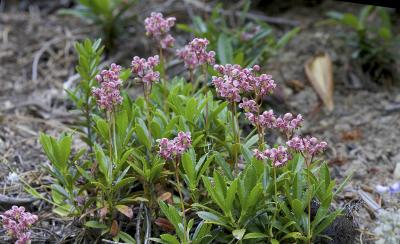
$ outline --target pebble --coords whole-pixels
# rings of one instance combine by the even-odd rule
[[[396,165],[395,169],[393,175],[394,173],[394,178],[396,179],[400,179],[400,162],[397,162]]]

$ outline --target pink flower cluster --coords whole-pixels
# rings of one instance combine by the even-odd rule
[[[277,148],[273,148],[264,150],[265,151],[260,151],[257,149],[254,150],[254,154],[257,159],[260,160],[268,159],[272,161],[272,165],[275,167],[281,167],[285,165],[290,158],[291,157],[287,150],[287,148],[283,146],[278,146]]]
[[[249,100],[249,99],[245,97],[242,99],[242,103],[238,104],[240,105],[238,106],[247,112],[254,113],[258,112],[259,109],[257,104],[255,100]]]
[[[119,77],[121,69],[121,66],[117,65],[113,63],[109,70],[105,70],[101,71],[100,75],[96,75],[96,80],[100,83],[101,87],[99,88],[93,88],[92,91],[93,96],[96,98],[98,104],[101,109],[105,109],[108,111],[112,111],[115,105],[122,103],[122,97],[119,90],[122,83],[122,81]]]
[[[25,211],[24,207],[11,206],[13,207],[9,210],[7,210],[4,214],[0,216],[2,220],[3,226],[7,231],[10,236],[17,239],[16,244],[26,244],[30,243],[30,238],[31,234],[29,230],[30,226],[38,220],[38,216]]]
[[[286,143],[288,147],[300,152],[302,152],[312,156],[314,156],[318,154],[323,152],[327,147],[327,143],[324,141],[318,141],[317,138],[313,137],[308,137],[302,138],[298,136],[295,136],[290,140]]]
[[[263,128],[273,128],[278,129],[286,133],[293,133],[294,130],[300,128],[303,122],[303,118],[301,114],[298,114],[295,118],[291,113],[287,113],[283,116],[275,117],[273,110],[264,111],[264,112],[258,116],[255,111],[245,113],[246,118],[255,126],[260,126]],[[256,102],[254,100],[245,101],[247,104],[250,101]],[[244,104],[242,103],[238,106],[242,105],[241,108],[246,106],[241,104]]]
[[[150,84],[154,82],[158,82],[160,78],[160,73],[156,71],[154,71],[155,65],[156,67],[159,63],[159,57],[160,56],[156,55],[152,57],[150,57],[147,59],[141,58],[137,56],[134,57],[131,63],[131,68],[133,76],[134,75],[138,78],[143,82],[147,84]]]
[[[281,116],[276,119],[275,124],[275,128],[279,129],[284,132],[289,133],[291,133],[296,129],[300,128],[304,120],[301,114],[298,114],[295,118],[291,113],[287,113],[283,115],[285,116]]]
[[[159,155],[166,160],[172,160],[177,158],[181,156],[190,146],[192,142],[191,140],[191,136],[190,132],[185,132],[187,133],[180,131],[177,136],[172,140],[165,138],[158,140],[159,144]]]
[[[272,109],[268,111],[264,111],[262,114],[258,115],[254,113],[249,112],[245,113],[246,118],[250,121],[253,125],[262,127],[263,128],[275,128],[276,118]]]
[[[212,77],[212,81],[214,84],[219,95],[224,98],[231,102],[240,102],[241,98],[241,94],[250,92],[255,94],[257,96],[263,96],[268,94],[272,92],[276,86],[275,82],[270,75],[265,74],[257,75],[256,72],[260,70],[260,66],[256,65],[252,68],[243,68],[239,65],[235,64],[234,65],[228,64],[226,65],[215,65],[214,69],[221,75]]]
[[[216,52],[212,51],[207,52],[207,47],[209,43],[210,42],[206,39],[200,38],[195,38],[187,45],[183,48],[178,50],[177,52],[177,56],[184,61],[185,67],[191,70],[195,69],[197,67],[207,63],[211,65],[215,64],[215,53]]]
[[[151,12],[151,16],[145,19],[145,23],[146,35],[153,37],[160,43],[161,47],[161,48],[166,49],[167,47],[171,47],[175,44],[175,39],[169,34],[170,28],[174,26],[175,24],[176,19],[177,18],[173,17],[164,18],[162,13]]]

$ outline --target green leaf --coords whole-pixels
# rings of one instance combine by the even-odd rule
[[[104,224],[97,221],[87,221],[85,224],[86,227],[100,229],[106,229],[108,228],[107,225]]]
[[[354,170],[345,178],[344,182],[343,180],[342,182],[334,193],[333,196],[335,196],[342,191],[344,187],[345,187],[352,177],[355,170]]]
[[[97,164],[98,162],[100,172],[101,172],[108,182],[112,182],[111,181],[110,177],[112,172],[108,172],[112,169],[109,168],[111,168],[109,160],[105,155],[102,148],[97,144],[95,144],[95,153]]]
[[[180,243],[176,237],[170,234],[164,234],[160,235],[160,236],[162,240],[167,242],[169,244],[180,244]]]
[[[340,213],[340,210],[339,210],[330,214],[314,229],[313,233],[316,235],[317,235],[323,232],[336,218]]]
[[[136,244],[136,240],[127,233],[122,231],[119,231],[117,236],[122,240],[127,243],[130,244]]]
[[[196,213],[200,218],[206,221],[206,223],[209,223],[223,226],[229,229],[231,229],[231,228],[225,219],[221,216],[219,216],[215,214],[208,212],[204,211],[200,211]]]
[[[278,41],[276,45],[277,49],[280,49],[287,45],[290,41],[291,40],[300,32],[300,28],[298,27],[296,27],[283,35]]]
[[[275,239],[271,239],[271,244],[279,244],[279,241]]]
[[[379,36],[380,36],[385,40],[387,41],[391,39],[392,37],[392,33],[390,29],[386,27],[381,27],[378,32]]]
[[[242,240],[243,237],[246,231],[246,229],[237,229],[232,231],[232,235],[238,240]]]
[[[197,102],[195,98],[193,97],[191,97],[187,102],[185,112],[185,118],[189,121],[194,122],[194,119],[198,112],[197,109]]]
[[[217,54],[221,64],[225,64],[232,63],[233,61],[233,50],[231,42],[229,38],[224,34],[220,34],[218,40],[217,46],[218,46],[217,50]]]
[[[298,199],[294,199],[291,203],[292,208],[294,213],[296,217],[296,218],[301,219],[299,218],[303,215],[304,211],[303,205],[301,201]]]
[[[151,145],[150,136],[147,128],[143,120],[139,118],[138,117],[135,129],[136,134],[140,142],[145,145],[148,150],[152,149],[151,148]]]
[[[376,7],[368,5],[370,6],[367,6],[363,7],[359,15],[359,20],[360,28],[363,29],[365,28],[365,24],[367,24],[367,19],[368,17],[374,9]]]
[[[237,192],[238,180],[236,180],[238,179],[234,180],[228,189],[227,192],[225,203],[225,209],[231,214],[233,211],[233,203],[235,199],[236,193]]]
[[[225,207],[224,196],[222,193],[218,193],[212,186],[210,181],[206,176],[202,176],[203,182],[206,189],[211,198],[221,209],[225,211]]]
[[[257,232],[252,232],[254,233],[249,233],[245,235],[243,239],[256,239],[267,238],[268,236],[266,234]]]
[[[185,172],[188,177],[189,181],[189,183],[191,186],[196,183],[196,175],[194,163],[189,153],[185,153],[182,157],[182,164]],[[193,185],[194,187],[196,186],[194,185]]]
[[[198,16],[194,16],[193,20],[194,26],[195,24],[195,29],[199,30],[201,33],[205,33],[207,32],[207,28],[206,24],[202,19],[202,18]]]
[[[357,17],[352,14],[348,13],[346,13],[345,15],[344,13],[342,20],[341,20],[343,24],[344,24],[357,30],[362,27],[358,25],[360,24],[359,23]]]
[[[293,232],[286,234],[281,240],[289,239],[291,238],[295,240],[304,238],[303,234],[299,232]]]
[[[103,119],[99,118],[97,119],[96,120],[96,126],[99,133],[103,140],[103,142],[108,142],[109,140],[109,126],[107,122]]]

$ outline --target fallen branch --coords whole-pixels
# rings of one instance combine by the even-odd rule
[[[34,201],[39,200],[35,198],[19,198],[9,197],[5,195],[1,194],[0,195],[0,207],[5,208],[3,209],[8,209],[14,205],[21,206],[27,206],[31,205]]]

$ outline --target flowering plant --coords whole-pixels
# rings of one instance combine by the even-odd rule
[[[28,187],[29,192],[53,204],[55,212],[61,215],[74,217],[85,230],[85,238],[92,240],[106,238],[133,243],[151,240],[162,243],[230,243],[235,240],[244,243],[267,242],[311,242],[325,230],[339,214],[341,210],[331,211],[330,207],[333,197],[343,186],[336,187],[329,175],[329,168],[317,158],[327,148],[327,144],[312,137],[302,136],[297,132],[303,121],[303,116],[289,113],[279,116],[271,108],[263,112],[263,99],[271,93],[277,85],[270,75],[264,73],[258,64],[249,69],[236,64],[214,65],[213,77],[208,80],[208,69],[202,70],[206,85],[210,80],[216,90],[197,89],[197,84],[180,77],[159,83],[159,56],[146,58],[134,57],[127,77],[121,66],[114,64],[102,71],[94,69],[85,84],[91,84],[91,107],[88,126],[93,134],[91,141],[87,141],[89,150],[73,148],[73,135],[63,135],[58,139],[42,134],[40,140],[50,162],[48,169],[53,178],[51,200]],[[209,40],[196,38],[178,54],[178,59],[182,57],[190,73],[198,66],[204,67],[214,63],[214,52],[206,50]],[[143,84],[144,94],[133,101],[127,93],[123,82],[130,78]],[[268,130],[279,130],[287,142],[280,145],[265,140]],[[255,129],[247,136],[241,129],[239,108],[244,111],[244,116]],[[146,20],[154,36],[158,34],[154,20]],[[86,50],[96,50],[98,45],[87,42]],[[311,202],[317,202],[320,207],[312,213]],[[157,18],[158,22],[164,23],[160,15],[153,15],[149,18]],[[77,70],[82,70],[85,64],[79,62]],[[136,224],[132,226],[133,217]]]
[[[105,41],[105,45],[108,52],[112,50],[114,46],[115,42],[119,35],[123,34],[124,29],[132,18],[134,16],[127,16],[126,13],[137,1],[135,0],[76,0],[75,2],[79,5],[74,9],[61,9],[60,13],[79,17],[80,18],[91,23],[95,24],[100,27]]]
[[[17,239],[16,244],[30,244],[31,233],[28,229],[38,220],[38,216],[25,211],[25,207],[12,206],[12,208],[6,211],[2,214],[0,216],[3,226],[3,227],[11,237]]]
[[[216,51],[215,58],[218,63],[222,64],[235,63],[244,66],[252,66],[258,63],[264,63],[276,55],[295,37],[301,28],[296,27],[280,36],[273,32],[273,28],[264,22],[260,21],[246,21],[245,16],[247,16],[251,1],[248,1],[240,12],[240,16],[236,16],[234,24],[229,19],[227,15],[223,13],[225,9],[220,5],[213,6],[213,11],[206,17],[194,15],[192,19],[192,24],[178,24],[177,28],[186,32],[191,33],[198,37],[205,38],[210,41],[210,49]]]

